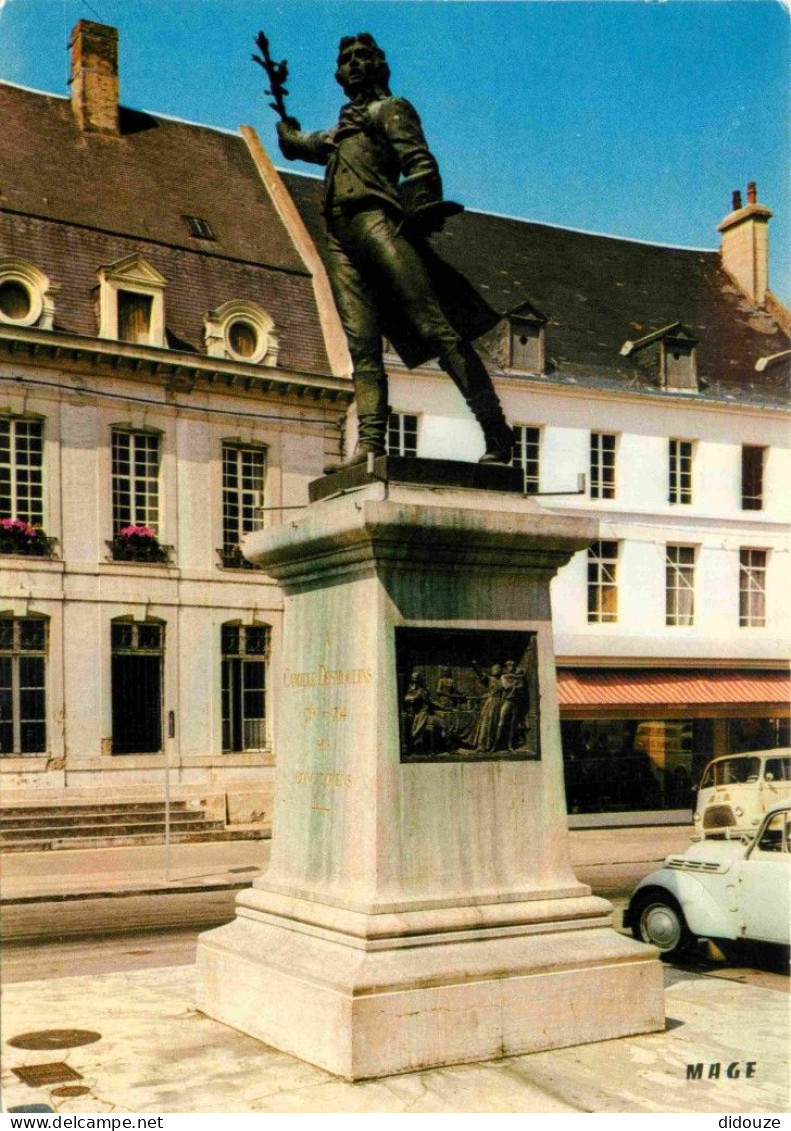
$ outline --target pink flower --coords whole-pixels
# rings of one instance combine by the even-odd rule
[[[133,524],[120,529],[119,533],[122,538],[129,538],[134,537],[155,540],[156,536],[155,532],[147,526]]]
[[[37,533],[37,528],[18,518],[4,518],[0,520],[0,527],[3,531],[10,532],[17,532],[28,537],[35,537]]]

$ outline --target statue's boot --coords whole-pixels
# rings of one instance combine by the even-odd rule
[[[367,462],[369,455],[379,456],[386,453],[385,439],[388,417],[386,413],[360,414],[358,421],[358,440],[353,454],[345,461],[332,463],[325,465],[323,470],[325,474],[329,475]]]
[[[456,347],[440,356],[440,365],[450,375],[461,392],[483,431],[486,451],[479,461],[482,464],[494,464],[511,465],[515,439],[512,429],[508,426],[488,372],[474,348],[467,342],[461,341]]]

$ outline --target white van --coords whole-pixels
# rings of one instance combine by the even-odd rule
[[[707,765],[700,783],[693,820],[695,825],[693,839],[717,837],[738,837],[745,833],[753,835],[766,811],[774,805],[791,797],[791,747],[723,756],[713,760]]]

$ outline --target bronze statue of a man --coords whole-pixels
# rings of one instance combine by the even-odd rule
[[[297,120],[289,117],[278,123],[279,145],[285,157],[327,165],[323,209],[327,230],[327,264],[331,285],[352,358],[359,427],[358,448],[345,466],[364,462],[369,453],[384,453],[388,413],[387,379],[383,363],[383,336],[388,338],[410,369],[435,357],[456,384],[483,430],[486,448],[481,463],[511,463],[514,436],[506,422],[490,377],[470,341],[493,326],[499,317],[461,276],[435,255],[425,237],[461,206],[443,201],[438,165],[427,145],[418,114],[407,100],[390,95],[387,59],[370,33],[361,33],[340,41],[336,78],[350,101],[341,110],[338,125],[326,131],[303,133]]]

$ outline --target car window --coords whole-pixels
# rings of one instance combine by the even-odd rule
[[[785,828],[785,813],[776,813],[768,821],[755,846],[756,850],[761,853],[781,853],[786,851]]]
[[[767,760],[765,764],[765,777],[771,774],[774,781],[783,782],[791,781],[791,758],[773,758]]]
[[[720,785],[730,785],[757,782],[760,771],[760,758],[742,756],[740,757],[729,758],[714,764],[710,768],[714,774],[715,784]]]

